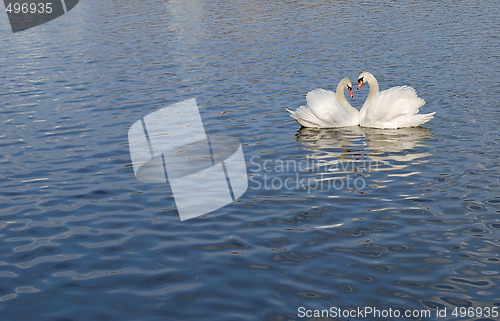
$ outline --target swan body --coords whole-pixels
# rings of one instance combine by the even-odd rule
[[[359,121],[359,111],[350,105],[344,95],[344,89],[348,89],[349,93],[352,98],[352,83],[350,79],[344,78],[338,84],[336,92],[320,89],[315,89],[309,92],[306,96],[307,106],[301,106],[295,111],[287,110],[290,114],[298,123],[304,127],[329,128],[352,126],[357,126]]]
[[[368,72],[362,72],[358,78],[358,90],[365,81],[370,85],[370,91],[368,96],[359,113],[359,122],[360,126],[365,127],[393,129],[399,128],[420,126],[433,118],[435,113],[419,114],[419,108],[425,104],[425,100],[418,97],[415,90],[411,87],[405,86],[398,86],[379,92],[378,82],[372,74]]]

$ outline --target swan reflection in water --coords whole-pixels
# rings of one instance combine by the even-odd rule
[[[366,177],[375,172],[386,171],[392,171],[386,176],[408,176],[419,173],[404,171],[408,166],[417,162],[425,161],[425,157],[433,155],[419,148],[426,146],[423,142],[432,135],[429,129],[418,127],[395,129],[388,129],[362,128],[358,126],[351,127],[325,129],[301,128],[296,135],[296,141],[305,146],[310,153],[307,157],[310,165],[308,172],[314,174],[317,181],[346,180],[354,180],[356,176]]]

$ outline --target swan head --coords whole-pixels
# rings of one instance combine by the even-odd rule
[[[364,82],[368,82],[373,79],[374,79],[374,77],[371,73],[367,72],[362,72],[358,77],[358,85],[357,89],[359,90]]]
[[[345,86],[347,89],[351,98],[353,98],[354,94],[353,96],[352,84],[351,80],[349,78],[345,78],[343,79],[342,79],[339,85],[341,86]],[[343,87],[342,89],[344,89]]]

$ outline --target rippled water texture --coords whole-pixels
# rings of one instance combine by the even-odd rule
[[[500,269],[499,81],[500,77],[498,4],[494,1],[286,1],[81,1],[70,13],[41,26],[12,35],[6,14],[1,14],[0,152],[0,320],[299,320],[298,308],[319,309],[374,306],[379,309],[447,309],[447,316],[438,320],[495,320],[473,316],[455,318],[451,314],[455,307],[500,307],[499,273]],[[196,97],[207,134],[231,136],[241,140],[249,174],[249,190],[237,201],[206,216],[180,222],[169,184],[146,184],[135,179],[128,148],[127,129],[140,118],[167,105]],[[300,129],[283,108],[295,108],[305,103],[305,93],[318,87],[334,90],[338,80],[347,76],[354,80],[363,69],[374,73],[382,89],[403,84],[411,85],[426,102],[421,112],[437,111],[436,117],[422,128],[379,130],[356,128],[322,130]],[[364,86],[350,102],[359,109],[368,93]]]

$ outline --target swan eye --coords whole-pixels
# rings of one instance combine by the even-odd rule
[[[358,82],[362,81],[363,83],[363,77],[360,77],[358,80]]]
[[[352,90],[352,87],[348,85],[347,84],[347,88]]]

